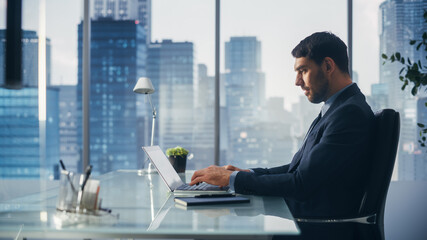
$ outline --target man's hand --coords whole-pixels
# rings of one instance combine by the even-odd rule
[[[190,183],[188,184],[193,185],[201,182],[205,182],[210,184],[217,185],[223,187],[228,185],[229,183],[230,176],[233,171],[227,170],[223,167],[213,165],[206,168],[196,171],[193,175]]]
[[[241,169],[232,165],[226,165],[222,167],[225,169],[231,171],[241,171],[250,172],[250,170],[246,169]]]

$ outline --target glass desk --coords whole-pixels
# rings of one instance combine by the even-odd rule
[[[102,206],[112,210],[111,214],[106,213],[100,216],[91,216],[71,214],[66,214],[56,211],[56,200],[59,188],[53,188],[31,195],[0,202],[0,238],[14,238],[19,234],[19,238],[159,238],[252,239],[268,239],[273,235],[299,235],[299,230],[284,200],[278,197],[267,197],[249,196],[251,203],[190,207],[186,208],[175,204],[173,200],[174,195],[169,193],[159,174],[144,174],[137,171],[127,171],[123,170],[113,172],[97,177],[101,182],[100,196],[102,200]],[[188,180],[191,175],[187,175]]]

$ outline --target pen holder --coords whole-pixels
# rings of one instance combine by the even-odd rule
[[[94,180],[88,179],[82,191],[82,186],[84,181],[85,175],[63,170],[62,169],[60,177],[60,184],[56,207],[60,211],[72,212],[79,213],[95,213],[99,208],[99,180]]]

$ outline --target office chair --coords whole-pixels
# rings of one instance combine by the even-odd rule
[[[387,194],[395,162],[398,144],[400,128],[400,122],[399,113],[391,109],[383,109],[375,114],[375,122],[374,127],[375,133],[373,137],[374,146],[372,150],[372,164],[371,169],[366,186],[364,195],[361,202],[358,215],[352,218],[340,219],[307,219],[297,218],[297,222],[308,223],[357,223],[357,231],[361,239],[379,239],[384,240],[384,212]]]

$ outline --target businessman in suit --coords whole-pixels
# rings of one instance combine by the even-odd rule
[[[237,193],[246,194],[283,196],[295,217],[344,217],[356,214],[362,199],[369,160],[370,144],[374,115],[357,85],[352,82],[348,68],[347,48],[344,42],[336,36],[328,32],[318,32],[304,39],[293,49],[292,54],[295,58],[294,69],[296,73],[295,85],[302,89],[310,102],[317,104],[323,102],[322,110],[312,124],[299,151],[295,154],[290,164],[272,168],[241,169],[237,167],[229,165],[221,167],[213,166],[196,171],[192,177],[191,185],[203,182],[224,186],[228,185]]]

